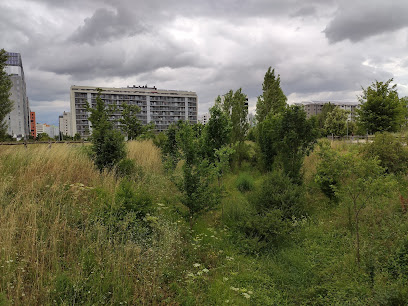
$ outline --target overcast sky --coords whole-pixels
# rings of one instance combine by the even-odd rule
[[[196,91],[199,98],[199,114],[206,113],[216,96],[241,87],[249,97],[250,111],[255,112],[256,97],[260,95],[264,75],[270,65],[281,78],[281,85],[290,103],[306,100],[337,100],[356,101],[362,86],[367,88],[374,80],[385,81],[393,77],[401,96],[408,96],[408,0],[279,0],[152,0],[148,1],[128,0],[14,0],[0,2],[0,48],[21,53],[22,57],[31,109],[37,113],[37,122],[56,124],[60,113],[69,110],[69,91],[71,85],[123,87],[130,85],[148,85],[160,88]]]

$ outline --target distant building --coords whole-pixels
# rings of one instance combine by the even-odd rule
[[[204,113],[206,114],[202,114],[200,117],[199,122],[204,125],[207,124],[210,118],[210,114],[208,113]]]
[[[70,137],[74,136],[72,133],[72,117],[70,112],[65,112],[65,111],[62,113],[64,114],[59,116],[59,132],[63,134],[61,135],[72,136]]]
[[[141,111],[138,115],[139,120],[144,124],[155,123],[155,130],[159,132],[167,130],[170,124],[183,120],[193,123],[197,123],[198,98],[196,93],[190,91],[162,90],[155,87],[139,86],[126,87],[128,88],[102,88],[101,98],[106,105],[115,105],[117,109],[110,119],[114,120],[116,129],[120,127],[118,121],[121,117],[122,105],[123,103],[140,106]],[[86,102],[93,106],[96,105],[97,87],[85,86],[77,86],[73,85],[70,91],[70,99],[72,122],[72,134],[80,133],[81,137],[88,137],[91,133],[92,127],[88,119],[89,114],[86,109]]]
[[[34,138],[37,136],[36,127],[36,119],[35,112],[30,112],[30,136]]]
[[[57,126],[45,124],[41,124],[37,123],[36,128],[37,132],[37,136],[40,134],[44,133],[48,135],[51,138],[55,138],[55,136],[59,136],[59,129]]]
[[[359,106],[359,102],[347,102],[325,101],[303,101],[305,102],[295,103],[297,105],[303,106],[308,118],[320,114],[324,105],[328,103],[330,103],[342,109],[349,111],[349,120],[354,121],[356,116],[356,111]]]
[[[7,126],[7,133],[17,139],[27,138],[30,134],[30,118],[29,101],[26,92],[26,86],[23,67],[20,53],[7,52],[8,56],[8,60],[6,62],[5,70],[9,76],[12,82],[11,94],[10,99],[14,102],[13,109],[6,117],[5,119]]]

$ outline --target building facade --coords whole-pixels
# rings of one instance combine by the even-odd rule
[[[206,125],[208,122],[210,118],[210,114],[208,113],[204,113],[206,114],[202,114],[200,117],[199,122],[204,125]]]
[[[35,112],[30,112],[30,136],[34,138],[37,136],[36,125],[36,121]]]
[[[308,118],[320,114],[322,111],[323,106],[328,103],[330,103],[338,107],[347,111],[349,111],[349,119],[350,121],[354,121],[357,115],[356,111],[360,105],[359,102],[346,102],[326,101],[303,101],[305,102],[295,103],[297,105],[303,106]]]
[[[72,132],[72,117],[70,112],[65,112],[65,111],[62,113],[64,114],[59,116],[59,131],[62,135],[71,136],[71,137],[75,135]]]
[[[5,119],[7,126],[7,133],[17,139],[27,138],[30,134],[30,116],[29,101],[26,92],[26,86],[23,67],[20,53],[16,53],[8,52],[8,58],[5,69],[12,82],[12,87],[10,91],[11,94],[10,99],[14,102],[13,109]]]
[[[180,120],[188,121],[192,123],[197,123],[198,98],[196,92],[171,90],[162,90],[155,87],[139,86],[126,87],[128,88],[102,88],[101,98],[106,105],[116,106],[116,110],[111,117],[116,128],[120,127],[118,121],[121,117],[122,107],[123,103],[140,106],[141,111],[138,115],[139,120],[145,125],[150,123],[154,123],[156,131],[160,132],[168,129],[169,125]],[[73,85],[70,91],[70,100],[72,123],[72,135],[78,134],[82,137],[88,137],[92,132],[92,127],[88,119],[89,114],[86,108],[87,101],[92,108],[96,105],[97,87],[83,86],[77,86]]]

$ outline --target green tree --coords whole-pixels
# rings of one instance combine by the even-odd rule
[[[340,108],[340,107],[336,106],[332,111],[327,114],[324,126],[324,130],[325,129],[327,134],[330,134],[338,136],[342,136],[346,134],[348,116],[349,112]]]
[[[263,166],[268,170],[272,170],[277,161],[282,167],[283,170],[294,182],[301,183],[301,168],[303,164],[304,156],[312,149],[317,137],[317,132],[312,121],[306,118],[306,114],[302,107],[298,106],[289,106],[282,113],[273,115],[271,112],[264,121],[259,124],[258,141],[263,161]]]
[[[246,147],[244,143],[249,127],[248,117],[248,113],[247,96],[243,93],[241,88],[234,92],[231,90],[223,96],[222,100],[219,96],[216,100],[215,105],[220,107],[229,119],[231,123],[231,138],[230,142],[234,145],[235,155],[235,159],[238,163],[240,165],[246,154]]]
[[[182,194],[181,201],[189,210],[190,227],[192,227],[194,218],[201,213],[210,209],[219,203],[219,190],[213,183],[216,173],[215,167],[206,159],[202,158],[199,139],[196,137],[195,132],[190,124],[186,122],[182,122],[177,133],[177,141],[181,152],[181,156],[184,161],[182,168],[182,177],[176,181],[176,184]]]
[[[376,133],[373,142],[366,145],[363,150],[365,154],[368,158],[375,158],[377,157],[380,161],[380,165],[389,173],[400,173],[405,174],[408,169],[408,150],[404,144],[396,137],[389,133]]]
[[[119,131],[114,129],[113,124],[109,119],[110,115],[110,111],[105,106],[104,102],[100,97],[102,89],[98,88],[98,94],[96,98],[96,103],[95,108],[90,107],[88,103],[87,110],[90,114],[88,118],[92,125],[92,134],[91,138],[92,144],[92,150],[94,162],[97,167],[101,172],[104,169],[112,170],[117,163],[126,156],[124,137]]]
[[[180,158],[179,148],[177,140],[177,134],[179,127],[180,124],[177,125],[173,123],[169,127],[166,131],[165,134],[165,139],[163,140],[162,147],[163,160],[165,165],[165,168],[169,170],[174,170],[179,162]]]
[[[286,105],[287,98],[284,94],[280,86],[280,74],[276,78],[274,68],[272,71],[270,66],[264,77],[264,81],[262,87],[263,91],[262,95],[258,97],[256,108],[256,118],[258,123],[262,122],[271,111],[274,114],[280,113],[285,109]]]
[[[320,113],[316,115],[318,127],[322,133],[323,134],[325,134],[326,131],[324,129],[325,123],[328,115],[336,106],[333,104],[329,102],[324,104]]]
[[[13,101],[9,99],[11,94],[10,91],[12,87],[12,82],[8,76],[5,70],[6,63],[8,56],[5,50],[1,48],[0,53],[0,140],[5,140],[7,127],[5,119],[8,114],[12,111],[13,107]]]
[[[359,122],[369,133],[382,132],[386,131],[391,132],[398,131],[404,119],[404,111],[396,89],[396,85],[391,86],[390,84],[394,79],[390,79],[385,82],[379,82],[377,81],[365,89],[363,87],[363,93],[359,98],[361,105],[358,111],[358,118]]]
[[[139,114],[141,110],[140,109],[137,105],[131,105],[123,102],[122,107],[122,117],[119,121],[121,125],[121,129],[127,136],[129,140],[131,140],[135,139],[140,135],[143,133],[143,126],[140,121],[137,117],[137,114]]]
[[[216,150],[219,150],[230,142],[231,132],[231,125],[228,117],[222,110],[219,105],[214,105],[210,110],[210,118],[208,122],[205,126],[203,133],[203,150],[204,155],[208,158],[210,162],[214,162],[216,158],[215,155]]]

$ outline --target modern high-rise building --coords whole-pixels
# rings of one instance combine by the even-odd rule
[[[116,106],[116,111],[112,114],[111,118],[114,122],[116,128],[121,127],[118,121],[121,117],[122,107],[123,103],[140,106],[141,111],[138,115],[139,120],[144,124],[155,123],[155,130],[159,132],[167,130],[170,124],[183,120],[193,123],[197,123],[198,98],[196,92],[187,91],[167,90],[157,89],[156,87],[138,86],[129,86],[125,88],[102,88],[101,98],[106,105]],[[83,86],[77,86],[73,85],[70,91],[70,101],[72,121],[72,135],[78,133],[83,137],[89,136],[92,132],[92,128],[88,119],[89,113],[86,108],[86,103],[93,107],[96,105],[97,87]]]
[[[327,101],[303,101],[305,102],[295,103],[297,105],[303,106],[308,118],[320,114],[325,104],[330,103],[338,107],[347,111],[349,111],[349,120],[354,121],[357,114],[356,110],[360,106],[359,102],[349,102]]]
[[[10,99],[14,102],[13,109],[5,119],[7,126],[7,133],[17,139],[27,138],[30,134],[30,114],[29,103],[26,91],[26,86],[23,67],[20,53],[7,52],[8,58],[5,69],[11,80],[13,85],[11,89],[11,94]]]
[[[71,113],[69,112],[65,112],[65,111],[62,113],[64,114],[59,116],[59,131],[64,137],[64,135],[69,136],[74,136],[72,133],[72,120]]]

